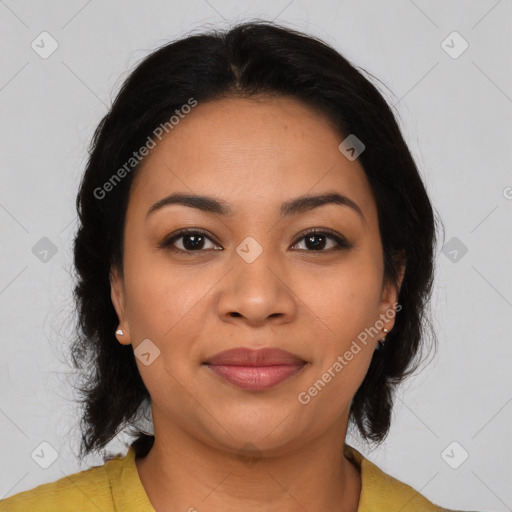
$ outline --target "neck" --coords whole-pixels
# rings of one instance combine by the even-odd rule
[[[136,464],[140,479],[153,506],[157,512],[172,510],[195,511],[225,511],[268,512],[278,510],[285,512],[299,512],[321,510],[325,512],[336,511],[357,512],[361,487],[360,470],[343,456],[343,449],[347,423],[344,417],[334,424],[328,432],[297,447],[283,451],[278,455],[256,452],[234,453],[214,447],[192,436],[177,425],[165,424],[165,429],[155,422],[155,438],[154,445],[146,456],[136,458]]]

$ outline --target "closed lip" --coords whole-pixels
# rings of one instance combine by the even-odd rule
[[[284,350],[276,348],[251,349],[247,348],[234,348],[218,353],[206,360],[203,364],[214,365],[252,366],[257,367],[285,365],[301,366],[307,363],[294,354]]]

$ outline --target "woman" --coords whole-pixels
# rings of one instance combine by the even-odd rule
[[[409,486],[386,474],[344,441],[350,424],[368,441],[382,443],[389,430],[395,387],[416,368],[425,334],[425,309],[431,296],[436,223],[430,201],[392,112],[376,88],[340,54],[317,39],[270,23],[245,23],[230,30],[190,36],[162,47],[146,58],[128,78],[109,112],[98,126],[77,200],[80,226],[73,246],[78,279],[75,291],[80,321],[73,354],[84,375],[82,455],[103,449],[121,430],[137,435],[125,456],[3,500],[0,510],[205,511],[438,511],[443,510]],[[141,431],[139,421],[150,408],[153,433]]]

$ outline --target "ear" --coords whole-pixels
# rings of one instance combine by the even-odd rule
[[[119,325],[118,329],[122,329],[123,335],[116,334],[118,341],[122,344],[128,345],[130,342],[129,326],[127,320],[125,310],[125,297],[124,280],[121,272],[116,266],[112,266],[110,272],[111,299],[119,320]]]
[[[394,305],[398,303],[398,297],[402,284],[406,268],[405,257],[403,253],[400,253],[395,260],[398,266],[398,281],[397,286],[390,282],[386,282],[381,297],[381,314],[386,315],[386,317],[391,319],[388,328],[390,331],[394,325],[394,320],[397,307]],[[394,312],[392,316],[390,312]]]

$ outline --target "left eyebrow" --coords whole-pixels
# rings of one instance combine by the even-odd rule
[[[336,192],[330,192],[318,195],[301,196],[287,201],[282,204],[280,209],[281,217],[285,217],[306,212],[319,207],[330,204],[335,204],[348,207],[357,213],[366,224],[366,220],[360,207],[351,199],[343,195]],[[227,216],[232,216],[233,212],[229,205],[225,202],[211,197],[191,194],[173,193],[152,205],[147,212],[146,217],[158,210],[166,206],[174,204],[178,204],[198,209],[206,213],[212,213]]]

